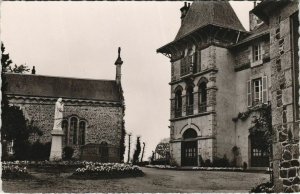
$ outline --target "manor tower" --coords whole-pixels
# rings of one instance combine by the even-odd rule
[[[235,128],[232,119],[235,116],[233,110],[236,102],[235,85],[234,59],[229,52],[228,48],[237,42],[248,34],[237,17],[229,3],[217,1],[210,2],[198,1],[190,5],[185,4],[181,9],[182,15],[181,17],[182,21],[181,26],[175,38],[175,40],[157,50],[167,56],[171,59],[171,117],[170,121],[171,139],[171,153],[172,157],[178,165],[185,166],[194,166],[199,165],[200,161],[208,160],[213,161],[213,158],[222,157],[226,154],[230,158],[232,146],[235,144]]]

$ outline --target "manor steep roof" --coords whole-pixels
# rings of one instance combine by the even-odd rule
[[[200,28],[210,24],[213,25],[231,29],[239,31],[246,31],[237,16],[230,4],[226,1],[194,1],[188,10],[187,14],[183,20],[180,28],[174,40],[178,40],[192,32]]]

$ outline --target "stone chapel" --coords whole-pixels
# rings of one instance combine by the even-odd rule
[[[22,109],[26,119],[31,122],[43,132],[42,136],[34,135],[30,137],[30,142],[39,141],[43,143],[51,142],[51,132],[53,128],[55,103],[58,98],[62,98],[65,105],[65,109],[63,113],[64,118],[62,122],[62,128],[64,133],[63,142],[63,147],[69,146],[74,149],[74,157],[79,159],[106,162],[120,162],[120,144],[124,122],[124,113],[125,107],[122,87],[121,82],[121,67],[123,62],[120,56],[120,47],[119,50],[119,55],[115,63],[116,67],[116,80],[87,79],[38,75],[34,74],[21,74],[7,73],[6,75],[8,84],[7,93],[10,105],[18,106]]]

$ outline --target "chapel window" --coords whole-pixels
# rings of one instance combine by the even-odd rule
[[[76,117],[72,117],[71,119],[70,126],[70,130],[73,134],[73,144],[77,144],[77,136],[78,132],[77,134],[78,123],[78,119]]]
[[[79,145],[84,145],[85,143],[85,136],[86,122],[84,121],[80,121],[79,126],[79,140],[78,138],[79,142]]]
[[[68,121],[67,120],[63,120],[62,123],[62,129],[64,133],[64,141],[67,146],[69,144],[68,140],[69,136],[68,125]]]

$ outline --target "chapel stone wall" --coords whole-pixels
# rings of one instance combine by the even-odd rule
[[[87,125],[85,133],[85,144],[94,143],[99,144],[104,141],[113,146],[119,147],[120,145],[121,134],[123,118],[123,108],[121,105],[95,104],[88,104],[83,102],[79,103],[69,102],[65,102],[64,118],[67,118],[71,116],[75,116],[83,119],[87,121]],[[24,113],[25,117],[33,122],[34,126],[38,127],[43,133],[43,136],[33,135],[30,137],[30,141],[33,142],[38,140],[43,143],[51,142],[52,137],[51,132],[53,128],[54,118],[55,101],[43,100],[28,100],[13,99],[13,98],[9,100],[11,104],[21,107]],[[80,149],[81,145],[73,145],[68,145],[74,148],[74,154],[73,156],[78,158],[80,154]]]

